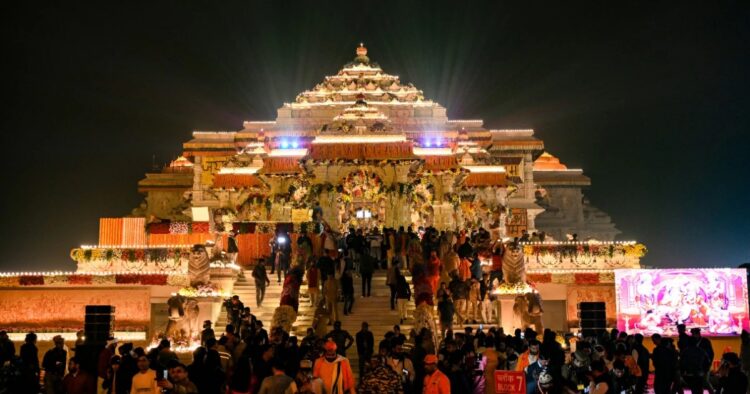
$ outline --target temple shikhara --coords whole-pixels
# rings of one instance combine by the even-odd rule
[[[275,121],[245,121],[240,131],[221,132],[195,131],[191,140],[183,144],[184,154],[161,173],[149,174],[139,184],[139,190],[147,195],[145,204],[134,213],[152,220],[191,221],[191,207],[208,207],[215,223],[264,222],[298,223],[304,221],[323,221],[342,233],[348,228],[431,226],[441,230],[485,227],[498,238],[522,236],[522,232],[543,232],[551,239],[562,241],[576,233],[579,240],[612,241],[619,232],[606,214],[587,202],[581,191],[591,183],[580,169],[570,169],[546,151],[543,141],[535,137],[533,130],[487,129],[481,120],[449,120],[444,107],[428,98],[415,86],[389,74],[369,59],[365,46],[359,46],[355,60],[278,109]]]
[[[100,219],[99,245],[85,245],[70,251],[77,266],[76,272],[0,273],[0,328],[19,333],[30,329],[69,333],[81,327],[85,304],[115,305],[115,333],[146,341],[165,333],[189,348],[204,319],[225,325],[222,299],[237,293],[248,306],[256,293],[249,271],[260,261],[271,261],[272,243],[288,235],[290,268],[283,285],[272,282],[264,305],[252,311],[258,317],[302,336],[307,327],[325,324],[319,308],[310,307],[303,279],[305,262],[326,253],[323,236],[344,237],[350,228],[368,233],[403,227],[421,238],[424,228],[441,236],[440,257],[446,265],[455,240],[469,239],[484,270],[497,269],[492,255],[502,248],[503,281],[497,288],[498,301],[492,321],[508,330],[530,324],[563,332],[579,327],[579,302],[605,302],[608,327],[615,326],[615,269],[638,269],[646,247],[635,242],[615,240],[620,232],[608,215],[589,203],[583,192],[592,182],[580,169],[569,168],[529,129],[490,129],[480,120],[448,119],[446,108],[428,98],[417,87],[388,73],[369,58],[366,47],[359,45],[354,60],[278,109],[275,120],[246,120],[237,131],[195,131],[183,145],[183,153],[160,171],[148,173],[136,186],[146,199],[126,217]],[[377,297],[358,300],[361,316],[343,324],[355,333],[362,319],[368,319],[377,337],[395,322],[388,305],[384,269],[375,274],[373,289]],[[432,306],[409,304],[415,320],[405,322],[403,330],[420,325],[434,327]],[[303,252],[297,242],[303,232],[310,238],[311,250]],[[545,310],[531,308],[535,298],[543,300]],[[15,310],[20,296],[31,309]],[[475,239],[470,235],[481,228],[487,232]],[[236,243],[236,254],[227,246]]]

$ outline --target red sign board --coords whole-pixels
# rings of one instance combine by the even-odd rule
[[[526,394],[526,384],[524,371],[513,371],[497,370],[494,372],[495,382],[495,394]]]

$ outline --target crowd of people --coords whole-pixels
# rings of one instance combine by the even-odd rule
[[[305,276],[311,303],[325,315],[331,328],[319,333],[311,326],[301,339],[277,326],[268,329],[236,295],[225,302],[228,324],[216,333],[210,320],[205,323],[190,363],[182,363],[166,338],[151,350],[111,341],[100,353],[95,369],[84,369],[76,349],[67,349],[61,337],[54,338],[54,346],[39,360],[35,333],[28,334],[19,354],[4,332],[0,333],[0,393],[115,393],[209,393],[222,394],[269,393],[494,393],[496,371],[514,371],[525,376],[527,394],[547,393],[640,394],[652,389],[658,394],[708,391],[712,393],[746,393],[748,388],[746,373],[750,368],[750,334],[743,332],[740,354],[727,350],[716,367],[712,343],[695,328],[688,333],[682,325],[676,339],[652,335],[652,352],[647,349],[644,336],[617,332],[585,332],[583,336],[562,336],[548,329],[538,333],[531,328],[506,334],[498,324],[493,288],[502,281],[502,254],[519,241],[543,238],[544,234],[528,234],[507,243],[493,241],[490,232],[480,229],[470,233],[440,232],[434,229],[385,229],[367,234],[352,228],[346,236],[338,236],[325,227],[316,246],[304,231],[296,240],[296,263],[292,264],[291,237],[282,231],[273,240],[270,260],[258,263],[251,272],[256,284],[256,306],[262,306],[270,278],[265,268],[269,266],[279,282],[291,275]],[[397,324],[382,337],[376,338],[365,320],[354,336],[342,328],[338,302],[343,301],[342,315],[348,316],[355,312],[355,278],[361,281],[361,297],[371,297],[373,272],[385,269],[391,310],[398,310]],[[412,298],[417,305],[427,305],[434,311],[440,324],[437,333],[422,325],[402,334],[400,324],[409,319],[406,306]],[[349,360],[355,350],[358,360],[356,376]]]

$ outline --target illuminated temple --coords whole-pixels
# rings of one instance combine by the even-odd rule
[[[292,239],[292,256],[297,256],[296,238],[304,227],[310,232],[316,254],[321,253],[319,231],[324,223],[340,233],[351,227],[367,229],[430,226],[443,230],[487,228],[494,239],[509,239],[544,232],[544,242],[529,242],[505,255],[523,262],[525,278],[544,298],[544,326],[562,331],[578,326],[577,304],[582,301],[607,301],[607,323],[614,326],[615,304],[614,269],[639,267],[646,248],[633,242],[614,241],[619,232],[607,214],[588,203],[582,191],[592,183],[580,169],[569,168],[548,152],[532,130],[489,129],[479,120],[449,120],[446,108],[424,97],[422,90],[387,73],[367,57],[367,49],[360,44],[353,61],[278,109],[275,121],[246,121],[238,131],[195,131],[183,147],[183,154],[159,171],[147,173],[137,186],[146,199],[128,217],[100,218],[99,245],[85,245],[70,251],[77,268],[74,272],[0,273],[0,327],[19,334],[30,329],[71,334],[81,326],[83,306],[90,304],[116,305],[115,329],[142,341],[164,331],[164,324],[180,324],[181,330],[196,333],[185,321],[226,323],[221,310],[221,298],[236,293],[249,303],[255,296],[249,270],[237,272],[270,255],[269,242],[277,229],[286,230]],[[375,274],[375,297],[358,301],[358,312],[367,317],[377,337],[395,322],[387,309],[384,272]],[[269,301],[252,313],[276,325],[281,286],[274,283],[269,290]],[[200,316],[174,315],[173,303],[177,294],[200,303]],[[306,302],[288,323],[300,334],[316,320]],[[235,264],[223,255],[230,230],[235,234],[239,252]],[[348,319],[343,326],[351,332],[359,330],[359,321]],[[16,306],[23,300],[28,309],[20,310]],[[513,323],[506,319],[501,323],[509,329]],[[576,233],[577,242],[567,242]]]
[[[581,190],[591,184],[581,169],[570,169],[545,151],[544,142],[534,136],[533,130],[486,129],[481,120],[449,120],[444,107],[424,97],[422,90],[384,71],[367,57],[367,48],[359,46],[355,60],[278,109],[275,121],[245,121],[241,130],[225,132],[193,132],[193,139],[183,144],[184,154],[161,173],[149,174],[139,184],[139,190],[147,195],[146,203],[135,213],[153,220],[192,220],[190,207],[208,207],[214,220],[227,222],[298,222],[311,220],[314,211],[335,230],[378,227],[431,226],[442,229],[485,227],[499,237],[519,237],[523,231],[544,232],[552,239],[560,241],[575,233],[580,240],[594,239],[611,242],[619,232],[607,215],[588,203]]]

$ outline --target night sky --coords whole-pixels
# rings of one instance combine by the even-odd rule
[[[369,48],[369,56],[387,71],[424,90],[425,96],[447,106],[450,118],[481,118],[492,128],[534,128],[548,150],[572,168],[583,168],[594,184],[586,193],[594,204],[610,214],[623,233],[620,239],[635,239],[645,243],[650,251],[643,263],[656,267],[729,266],[750,262],[750,216],[748,212],[750,171],[750,13],[747,2],[703,2],[703,7],[666,2],[629,3],[620,7],[603,1],[573,7],[565,2],[542,2],[512,6],[496,4],[468,6],[452,0],[445,8],[434,2],[345,2],[341,3],[276,1],[253,5],[248,0],[234,6],[202,5],[182,1],[144,3],[104,9],[90,3],[63,2],[55,6],[32,5],[3,11],[3,55],[6,103],[2,115],[2,225],[0,229],[0,270],[75,269],[68,250],[78,245],[97,242],[99,216],[124,216],[142,200],[135,185],[151,167],[154,156],[159,166],[176,157],[193,130],[238,130],[243,120],[272,120],[277,108],[353,59],[355,46],[361,41]]]

